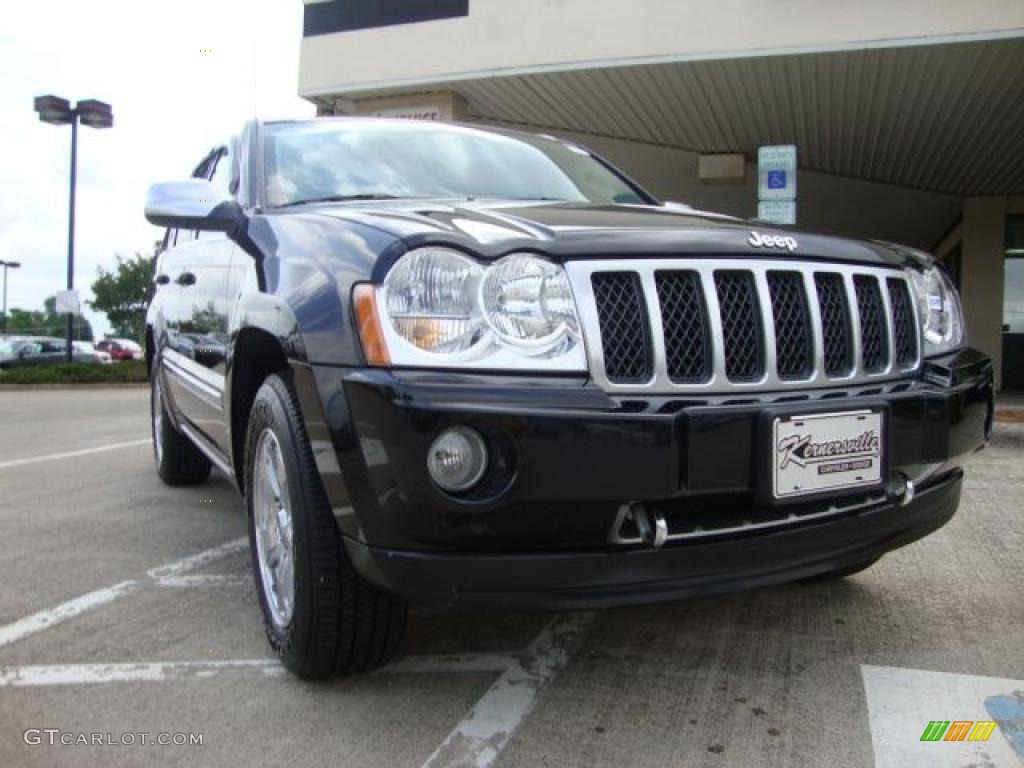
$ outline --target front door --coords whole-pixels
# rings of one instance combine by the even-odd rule
[[[164,357],[171,394],[178,410],[190,424],[226,455],[227,451],[227,429],[225,421],[224,402],[228,309],[228,271],[235,245],[224,233],[187,233],[184,243],[180,231],[177,246],[165,256],[164,264],[174,295],[167,308],[168,344]],[[226,148],[217,149],[200,167],[199,175],[210,179],[221,195],[229,196],[232,158]]]

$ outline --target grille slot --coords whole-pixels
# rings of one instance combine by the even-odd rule
[[[592,285],[597,305],[606,374],[610,381],[622,383],[637,383],[649,381],[653,370],[653,355],[651,349],[650,334],[640,277],[636,272],[603,272],[592,275]]]
[[[699,274],[694,271],[657,271],[655,279],[664,332],[664,341],[667,373],[672,382],[691,383],[706,381],[711,372],[710,342],[706,319],[707,310]]]
[[[797,380],[806,378],[812,373],[813,359],[813,342],[803,277],[799,272],[787,271],[768,271],[767,280],[771,299],[776,345],[776,360],[777,372],[780,378]]]
[[[819,312],[822,331],[824,367],[827,374],[832,377],[846,376],[853,367],[852,336],[850,329],[849,309],[844,281],[840,274],[832,273],[815,273],[815,284],[818,295]]]
[[[896,364],[901,368],[907,368],[913,366],[917,358],[917,335],[916,324],[908,286],[905,280],[888,278],[887,283],[890,301],[894,352]]]
[[[753,381],[759,379],[763,372],[763,352],[760,310],[753,274],[749,271],[733,270],[718,270],[714,275],[721,317],[726,374],[731,381]]]
[[[865,275],[855,275],[853,279],[860,321],[862,365],[867,372],[879,372],[887,366],[889,353],[883,301],[877,278]]]

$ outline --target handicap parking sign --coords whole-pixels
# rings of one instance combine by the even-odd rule
[[[758,197],[760,201],[792,201],[796,199],[797,170],[797,158],[796,147],[792,145],[760,147],[758,153]]]

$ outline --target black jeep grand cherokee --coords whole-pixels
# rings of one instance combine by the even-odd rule
[[[153,186],[145,211],[150,222],[168,228],[147,329],[155,454],[159,475],[170,484],[198,483],[217,467],[245,493],[255,575],[270,642],[290,669],[306,679],[372,668],[393,655],[404,629],[407,600],[444,606],[564,609],[663,600],[800,579],[847,575],[944,525],[958,508],[963,457],[986,443],[992,415],[992,368],[985,356],[966,347],[958,295],[928,255],[897,246],[785,231],[660,202],[585,148],[548,136],[407,121],[336,119],[252,124],[201,162],[191,180]]]

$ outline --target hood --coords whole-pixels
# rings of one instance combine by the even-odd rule
[[[302,208],[303,213],[352,221],[384,231],[405,241],[410,248],[428,244],[445,244],[466,249],[486,258],[496,258],[515,250],[537,251],[557,259],[706,255],[735,255],[789,259],[818,259],[902,266],[914,257],[909,251],[892,244],[861,241],[773,226],[677,206],[606,205],[554,202],[404,200],[321,205]],[[276,214],[293,215],[298,210]]]

